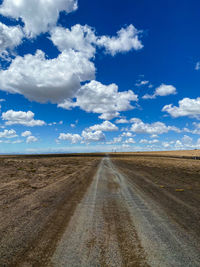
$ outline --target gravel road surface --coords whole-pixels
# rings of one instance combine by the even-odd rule
[[[47,265],[56,267],[65,266],[160,266],[200,266],[200,245],[199,240],[189,234],[169,217],[157,202],[152,199],[137,187],[126,175],[122,174],[112,162],[109,157],[105,157],[101,162],[97,172],[93,180],[70,220],[65,231],[56,248],[50,261]]]

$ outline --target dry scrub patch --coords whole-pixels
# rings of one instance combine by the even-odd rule
[[[77,205],[80,201],[91,182],[97,168],[100,159],[87,157],[74,157],[34,158],[7,158],[0,157],[0,266],[44,266],[51,254],[58,240],[66,226]]]
[[[153,199],[158,206],[167,213],[167,214],[174,222],[179,224],[185,231],[187,231],[196,237],[200,239],[200,162],[195,160],[157,157],[143,157],[139,156],[129,157],[121,157],[113,157],[112,160],[123,174],[125,174],[131,184]]]

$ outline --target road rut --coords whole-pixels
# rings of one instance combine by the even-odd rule
[[[68,225],[64,234],[59,242],[48,266],[115,266],[200,266],[200,253],[198,243],[181,229],[178,224],[173,223],[162,210],[159,209],[159,203],[154,202],[129,181],[125,175],[122,175],[111,161],[109,157],[105,157],[102,161],[94,178],[84,197],[77,207]]]

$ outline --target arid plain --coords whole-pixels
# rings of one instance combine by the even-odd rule
[[[93,154],[49,155],[19,156],[0,156],[0,266],[146,266],[200,266],[200,171],[199,150],[189,151]]]

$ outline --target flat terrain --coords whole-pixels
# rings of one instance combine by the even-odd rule
[[[200,160],[184,159],[179,151],[179,158],[174,158],[172,154],[156,152],[156,156],[149,153],[128,154],[94,155],[63,156],[5,157],[0,157],[0,266],[51,266],[182,266],[200,266]],[[182,152],[185,156],[188,152]]]
[[[200,158],[200,150],[198,149],[194,149],[196,150],[184,150],[166,151],[158,151],[140,152],[134,152],[116,153],[111,153],[111,155],[118,156],[146,156],[167,157],[179,157],[196,158],[194,157]]]
[[[83,157],[81,158],[60,157],[54,158],[50,157],[34,158],[25,157],[15,158],[0,158],[0,266],[44,266],[42,262],[46,262],[72,215],[76,206],[80,201],[91,182],[98,166],[99,159]]]
[[[111,158],[120,173],[124,176],[130,188],[134,188],[144,201],[145,203],[142,209],[138,209],[140,213],[135,217],[140,218],[138,222],[138,234],[140,231],[140,238],[143,246],[149,254],[148,258],[151,266],[200,266],[200,160],[157,157],[140,157],[135,157]],[[146,215],[140,215],[144,207]],[[160,253],[160,265],[158,263],[158,253]],[[192,253],[196,250],[196,257]],[[185,255],[180,256],[180,251]],[[149,215],[149,207],[152,209]],[[155,244],[155,249],[151,249]],[[156,217],[152,218],[155,213]],[[196,262],[192,260],[196,258]],[[180,259],[184,260],[181,263]],[[137,218],[135,224],[137,225]],[[176,247],[174,242],[176,240]]]

